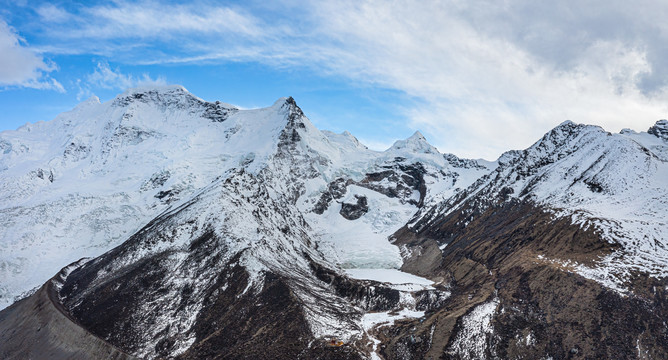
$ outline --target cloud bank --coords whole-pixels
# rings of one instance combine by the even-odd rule
[[[54,79],[49,77],[48,73],[58,69],[54,64],[46,62],[38,53],[24,45],[22,40],[13,29],[8,26],[4,21],[0,20],[0,87],[25,87],[41,89],[53,89],[59,91],[64,91],[63,86]]]

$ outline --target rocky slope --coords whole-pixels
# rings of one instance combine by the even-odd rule
[[[104,105],[93,99],[55,120],[0,134],[2,187],[0,271],[5,302],[56,274],[57,269],[77,259],[33,294],[0,312],[0,356],[18,358],[51,352],[57,358],[80,358],[82,353],[74,338],[82,333],[90,345],[91,357],[109,353],[118,358],[247,358],[306,359],[375,358],[400,359],[441,358],[660,358],[668,356],[666,224],[668,182],[668,122],[660,121],[646,133],[609,134],[600,128],[564,122],[527,150],[506,152],[497,162],[474,161],[440,153],[418,133],[382,152],[369,150],[349,133],[337,134],[316,129],[291,97],[280,99],[270,108],[250,110],[200,100],[180,87],[130,90]],[[55,336],[53,329],[62,329],[73,336]]]
[[[410,346],[413,356],[474,359],[479,358],[629,358],[654,359],[668,357],[667,301],[668,289],[666,239],[667,144],[656,129],[666,128],[662,120],[647,133],[610,134],[597,127],[563,123],[527,150],[507,153],[500,158],[498,168],[459,194],[430,208],[424,208],[394,237],[406,256],[405,270],[442,279],[452,287],[452,294],[444,308],[433,313],[417,326],[418,337],[432,339],[432,346]],[[399,330],[388,333],[391,344],[386,354],[391,358],[407,345],[406,335]]]

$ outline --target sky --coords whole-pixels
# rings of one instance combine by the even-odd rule
[[[94,95],[106,102],[129,87],[178,83],[203,100],[218,100],[245,108],[268,107],[279,97],[292,96],[316,127],[337,132],[350,131],[370,148],[382,150],[418,130],[441,151],[471,158],[495,159],[505,150],[526,148],[564,120],[597,125],[615,133],[626,127],[641,132],[668,115],[668,1],[565,0],[548,3],[528,0],[356,1],[165,1],[0,1],[0,130],[13,130],[28,122],[47,121]]]

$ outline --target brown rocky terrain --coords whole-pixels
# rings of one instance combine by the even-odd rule
[[[120,350],[101,338],[92,334],[73,319],[59,301],[55,277],[40,288],[36,293],[14,304],[0,313],[0,359],[72,359],[100,359],[123,360],[136,358]]]
[[[516,359],[524,358],[583,359],[656,359],[668,357],[668,330],[664,324],[668,318],[667,279],[659,280],[637,272],[630,294],[621,294],[573,272],[565,261],[570,259],[588,265],[613,250],[614,245],[601,240],[595,231],[572,225],[569,219],[553,219],[550,214],[525,201],[492,205],[466,226],[461,226],[474,209],[464,207],[416,233],[404,226],[395,236],[397,245],[404,246],[409,255],[403,269],[421,275],[441,279],[452,287],[452,295],[441,309],[429,312],[425,320],[409,322],[384,332],[388,343],[383,354],[389,359],[404,359],[475,358],[482,354],[487,358]],[[493,333],[475,333],[486,338],[481,352],[453,349],[452,344],[463,329],[463,318],[481,304],[487,303],[497,298],[491,322]]]

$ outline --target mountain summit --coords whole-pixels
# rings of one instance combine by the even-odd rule
[[[438,153],[438,150],[427,142],[426,138],[417,130],[414,134],[405,140],[398,140],[392,145],[391,149],[398,150],[404,150],[411,153]]]

